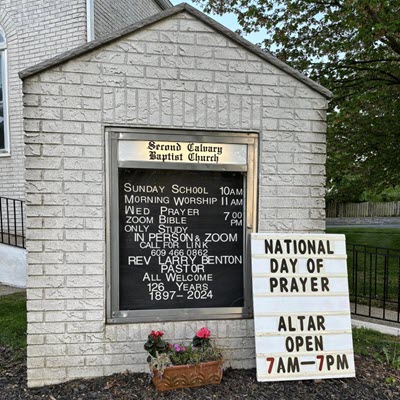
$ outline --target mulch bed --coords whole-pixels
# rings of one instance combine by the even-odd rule
[[[331,399],[352,400],[400,399],[400,372],[379,363],[372,358],[356,356],[356,369],[357,377],[353,379],[337,379],[333,380],[257,383],[255,370],[226,370],[221,385],[210,386],[194,389],[183,389],[159,394],[154,388],[147,375],[126,373],[100,378],[85,380],[77,380],[58,385],[35,389],[28,389],[26,383],[26,361],[13,361],[13,354],[10,349],[0,348],[0,400],[27,399],[65,400],[108,399],[136,399],[147,400],[164,398],[169,400],[212,399],[221,399],[225,400],[236,399],[266,399],[270,400],[315,399],[327,400]],[[395,383],[387,384],[386,378],[390,378]]]

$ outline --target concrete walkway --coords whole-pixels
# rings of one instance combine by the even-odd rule
[[[353,218],[349,217],[347,218],[327,218],[326,223],[327,227],[360,227],[389,228],[400,228],[400,217],[367,217]]]
[[[26,291],[26,289],[22,288],[13,287],[0,284],[0,296],[3,296]]]
[[[357,306],[353,303],[350,304],[352,313],[357,312],[357,314],[352,314],[352,318],[366,321],[373,322],[384,325],[393,327],[400,328],[400,322],[398,322],[399,315],[397,311],[390,310],[386,309],[385,314],[382,308],[373,307],[372,306],[370,310],[368,305],[357,304]]]

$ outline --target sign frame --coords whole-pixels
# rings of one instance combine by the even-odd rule
[[[351,323],[351,314],[348,285],[347,262],[345,235],[337,234],[260,232],[252,234],[252,264],[257,378],[258,382],[266,382],[317,379],[350,378],[355,376],[354,356]]]
[[[259,132],[205,131],[181,129],[162,129],[105,127],[105,151],[106,161],[105,165],[106,187],[106,289],[107,296],[106,305],[106,312],[107,323],[123,323],[165,321],[249,318],[253,316],[252,299],[250,233],[257,231],[258,189],[258,158]],[[195,171],[222,171],[243,172],[244,176],[244,240],[243,244],[244,252],[243,282],[244,286],[244,307],[219,307],[140,310],[120,310],[119,303],[119,219],[118,190],[118,168],[127,168],[181,170],[191,169]],[[154,141],[190,143],[243,144],[247,146],[247,164],[215,164],[160,162],[127,160],[119,162],[119,144],[125,141],[144,141]]]

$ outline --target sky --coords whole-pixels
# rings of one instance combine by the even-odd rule
[[[234,31],[240,28],[235,15],[231,14],[226,14],[223,16],[219,16],[211,14],[207,14],[211,17],[228,28]],[[261,31],[259,32],[253,33],[244,37],[251,42],[255,44],[261,43],[265,36],[265,32]],[[191,0],[184,0],[185,2],[202,11],[202,10],[198,4],[194,4]],[[170,0],[175,5],[180,4],[183,0]]]

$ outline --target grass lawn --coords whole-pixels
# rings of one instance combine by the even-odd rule
[[[26,333],[27,323],[26,300],[26,296],[24,292],[14,294],[0,297],[0,346],[9,347],[13,348],[17,357],[18,357],[24,354],[26,347]]]
[[[363,228],[331,227],[326,229],[326,233],[338,233],[346,235],[346,242],[352,244],[365,245],[377,247],[382,247],[396,249],[400,250],[400,229],[369,228]]]
[[[380,363],[388,365],[398,370],[400,369],[400,337],[389,336],[369,329],[360,328],[358,329],[353,329],[353,345],[355,354],[366,356],[371,356]]]

